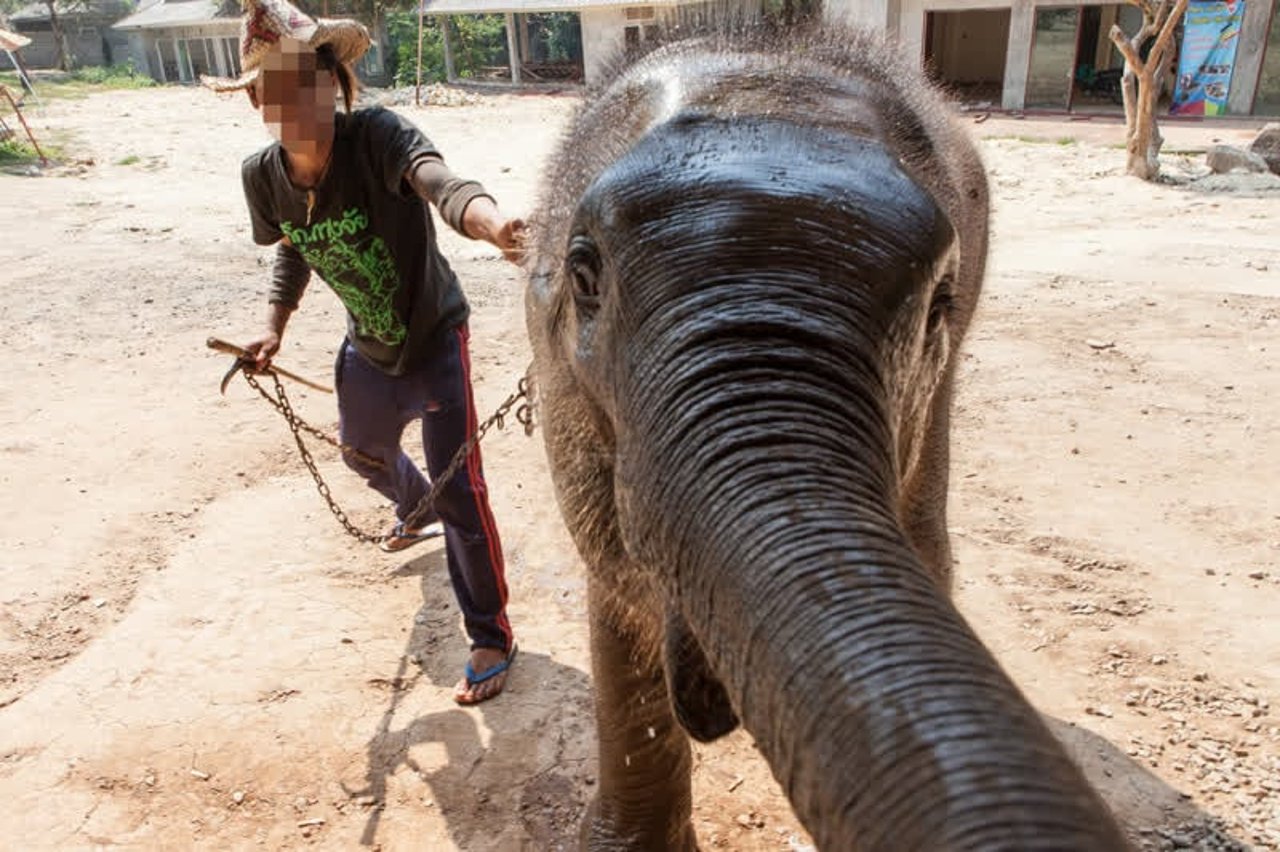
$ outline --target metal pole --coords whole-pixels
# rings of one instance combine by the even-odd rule
[[[14,111],[17,116],[41,161],[42,166],[48,166],[48,160],[42,152],[19,107],[7,87],[0,85],[0,91],[9,102]]]
[[[424,12],[420,4],[417,5],[418,17],[417,58],[415,100],[415,105],[421,107],[422,60],[423,24]]]
[[[42,106],[42,103],[31,82],[23,66],[12,51],[6,49],[5,51],[20,79],[30,93],[35,99],[37,104]]]

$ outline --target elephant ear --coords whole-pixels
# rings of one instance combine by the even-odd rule
[[[667,685],[676,717],[684,729],[695,739],[701,742],[710,742],[733,731],[739,723],[724,686],[711,670],[702,648],[681,614],[671,610],[666,618],[664,649],[664,666]]]

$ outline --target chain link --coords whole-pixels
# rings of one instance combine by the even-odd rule
[[[242,373],[250,386],[255,390],[285,418],[292,428],[295,423],[299,429],[328,444],[339,450],[344,456],[358,460],[363,464],[378,469],[384,469],[385,465],[382,460],[367,454],[352,446],[340,442],[330,434],[304,421],[294,413],[288,402],[277,374],[272,371],[267,371],[274,379],[278,398],[273,398],[262,386],[248,369],[242,369]]]
[[[499,430],[505,428],[505,417],[520,399],[530,399],[529,388],[529,378],[527,374],[520,379],[516,392],[510,395],[487,420],[483,422],[456,453],[443,473],[433,478],[430,490],[404,519],[404,528],[417,529],[424,525],[425,520],[433,514],[435,501],[439,493],[453,477],[491,427],[496,425]],[[531,405],[527,402],[516,411],[517,420],[523,425],[526,436],[531,436],[534,429]]]
[[[247,383],[275,408],[286,419],[303,461],[331,512],[349,535],[363,543],[381,543],[386,536],[363,531],[354,525],[333,497],[303,439],[304,432],[333,446],[346,456],[378,468],[386,468],[383,462],[335,439],[329,434],[307,423],[294,412],[279,376],[273,372],[269,373],[274,381],[275,397],[268,393],[248,369],[241,369]],[[527,436],[531,436],[535,428],[529,377],[527,373],[518,383],[517,391],[511,394],[487,420],[482,423],[455,454],[443,473],[432,480],[431,488],[403,520],[405,529],[419,529],[433,513],[436,499],[489,429],[495,426],[500,430],[505,428],[505,418],[521,399],[526,401],[516,409],[515,416]]]

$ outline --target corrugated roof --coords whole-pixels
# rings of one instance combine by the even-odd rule
[[[223,7],[221,0],[164,0],[116,23],[113,28],[123,30],[150,29],[193,25],[216,20],[234,20],[239,16],[223,16],[218,14]]]
[[[9,20],[15,22],[48,20],[50,16],[47,7],[42,3],[31,3],[16,10],[9,15]],[[66,7],[65,3],[55,3],[56,9],[60,17],[72,14]]]
[[[101,14],[105,15],[122,14],[128,9],[125,4],[108,0],[98,0],[83,5],[75,2],[56,2],[55,7],[59,17],[74,18],[87,15]],[[8,15],[10,22],[47,21],[50,17],[47,5],[42,2],[34,2],[20,8]]]
[[[562,11],[582,11],[588,9],[603,8],[658,6],[672,6],[699,1],[695,0],[423,0],[421,8],[424,14],[485,14],[510,12],[519,13]]]

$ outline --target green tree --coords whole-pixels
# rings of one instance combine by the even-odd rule
[[[506,65],[508,55],[504,15],[459,15],[455,16],[427,16],[423,22],[422,68],[424,83],[444,80],[446,75],[444,54],[443,27],[449,26],[456,74],[463,79],[473,77],[483,68]],[[416,81],[418,24],[414,12],[388,14],[387,21],[395,85],[411,85]]]

